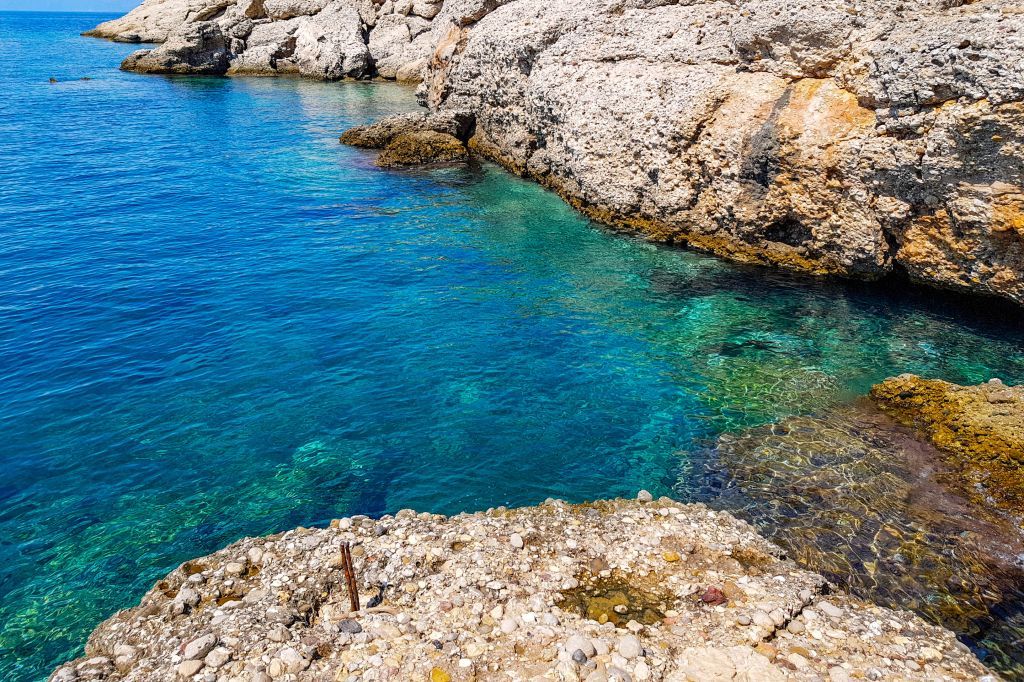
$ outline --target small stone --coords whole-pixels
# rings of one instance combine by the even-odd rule
[[[639,682],[645,682],[651,679],[652,675],[649,665],[645,661],[641,661],[634,667],[633,674],[633,678]]]
[[[355,634],[361,633],[363,629],[359,622],[353,619],[344,619],[338,623],[338,629],[340,633]]]
[[[500,626],[500,630],[505,634],[511,634],[517,629],[518,625],[514,619],[510,618],[506,618],[501,621]]]
[[[288,641],[293,637],[289,629],[281,625],[277,625],[268,632],[267,638],[272,642],[281,643]]]
[[[806,668],[809,664],[809,661],[803,656],[798,653],[791,653],[786,656],[786,660],[793,664],[798,670]]]
[[[822,600],[817,603],[816,605],[819,610],[828,616],[834,618],[838,618],[842,616],[842,610],[828,601]]]
[[[741,626],[747,626],[751,624],[751,619],[749,615],[745,614],[740,614],[736,619],[737,624]]]
[[[573,661],[579,665],[583,665],[587,663],[588,659],[587,655],[580,649],[577,649],[573,652],[571,657]]]
[[[224,647],[216,647],[205,657],[204,661],[206,666],[215,670],[225,665],[231,658],[231,650]]]
[[[176,670],[179,676],[186,678],[190,678],[199,672],[203,668],[204,664],[202,660],[188,660],[178,665]]]
[[[835,666],[830,668],[828,672],[829,676],[830,682],[850,682],[850,677],[846,670],[838,666]]]
[[[705,605],[714,606],[723,604],[728,601],[722,590],[714,586],[709,586],[701,596],[701,600]]]
[[[588,659],[592,657],[597,653],[591,639],[579,634],[575,634],[568,638],[565,645],[566,652],[574,652],[579,649],[586,655]]]
[[[244,564],[236,562],[231,562],[225,565],[225,574],[233,576],[239,576],[245,572],[246,568]]]
[[[193,640],[186,645],[183,651],[183,658],[186,660],[196,660],[204,658],[217,644],[217,636],[211,633],[208,633]]]
[[[787,626],[787,630],[793,634],[799,634],[804,632],[806,628],[803,622],[796,620],[792,620]]]
[[[637,497],[637,501],[644,503],[652,502],[654,498],[652,494],[648,491],[643,489],[638,492]]]
[[[509,541],[512,547],[518,549],[522,549],[525,543],[521,535],[517,533],[511,535]]]
[[[445,670],[438,667],[433,667],[430,672],[430,682],[451,682],[451,675]]]
[[[279,652],[279,659],[285,666],[288,673],[297,674],[309,667],[310,661],[303,656],[295,649],[291,647],[286,647]]]
[[[924,647],[920,649],[920,656],[926,661],[937,662],[943,659],[942,653],[931,647]]]
[[[619,640],[617,648],[619,654],[629,661],[642,655],[643,651],[642,646],[638,638],[633,635],[624,635]]]
[[[681,557],[677,552],[671,550],[663,552],[662,556],[666,562],[678,562]]]

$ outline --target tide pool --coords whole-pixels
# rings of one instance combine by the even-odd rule
[[[120,73],[116,65],[135,47],[77,37],[105,16],[0,13],[0,168],[0,672],[2,680],[40,680],[58,663],[78,654],[90,629],[117,609],[133,605],[155,580],[181,562],[239,539],[352,514],[387,514],[407,507],[443,513],[540,502],[549,496],[576,500],[671,491],[691,465],[689,455],[721,434],[849,401],[886,376],[907,371],[964,383],[1024,380],[1022,315],[1007,304],[966,302],[904,287],[827,283],[749,268],[612,234],[578,216],[554,195],[487,164],[402,172],[377,170],[371,153],[338,145],[337,136],[348,127],[416,107],[411,89],[389,84],[323,84],[294,79],[162,78]]]

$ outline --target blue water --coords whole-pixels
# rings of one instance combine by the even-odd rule
[[[87,632],[114,610],[133,604],[154,580],[182,561],[235,540],[354,513],[380,514],[408,507],[447,513],[561,497],[571,499],[669,492],[687,469],[687,453],[717,434],[852,398],[886,375],[911,371],[958,381],[1024,380],[1021,315],[1009,307],[953,302],[909,289],[819,283],[751,269],[610,234],[576,215],[554,196],[489,165],[390,173],[372,167],[372,154],[338,145],[337,134],[353,125],[415,107],[412,91],[395,85],[317,83],[287,79],[162,78],[120,73],[116,65],[133,47],[77,37],[104,16],[0,13],[0,438],[0,680],[40,680],[55,664],[80,653]]]

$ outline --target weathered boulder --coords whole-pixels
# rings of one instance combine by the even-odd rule
[[[295,35],[296,41],[294,57],[300,74],[325,80],[337,80],[345,77],[354,78],[367,77],[372,74],[372,63],[368,48],[363,38],[361,21],[356,7],[345,0],[333,0],[320,12],[302,21]]]
[[[420,80],[419,76],[433,50],[433,46],[429,32],[431,24],[427,19],[415,16],[406,16],[399,14],[388,14],[379,18],[370,34],[368,46],[379,77],[400,80]],[[402,79],[397,78],[400,70],[414,63],[416,64],[411,73]]]
[[[370,125],[355,127],[345,132],[339,139],[342,143],[358,147],[380,149],[384,148],[395,138],[400,135],[417,132],[431,131],[445,134],[464,142],[469,139],[474,121],[472,115],[465,112],[446,111],[434,113],[414,113],[398,115],[378,121]]]
[[[1024,304],[1024,16],[1012,0],[922,0],[913,6],[881,0],[816,1],[796,5],[777,0],[675,2],[648,0],[148,0],[124,18],[99,26],[93,34],[124,40],[167,40],[168,44],[125,60],[128,69],[166,73],[298,73],[322,79],[381,77],[423,83],[418,95],[431,110],[472,111],[478,122],[471,147],[516,172],[542,181],[595,219],[636,230],[654,240],[687,245],[736,260],[870,280],[898,272],[929,285],[999,296]]]
[[[468,150],[460,140],[451,135],[434,131],[419,131],[400,134],[390,141],[380,154],[376,162],[380,167],[389,167],[452,162],[468,159]]]

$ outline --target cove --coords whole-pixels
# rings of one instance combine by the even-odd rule
[[[886,376],[907,371],[963,383],[1024,380],[1021,315],[1009,306],[957,301],[894,284],[883,287],[820,282],[745,268],[612,234],[583,219],[552,194],[485,164],[397,173],[374,168],[372,154],[340,146],[336,136],[348,127],[416,107],[411,89],[385,84],[321,84],[296,79],[144,78],[115,70],[132,47],[77,37],[104,17],[90,15],[0,14],[0,33],[10,56],[0,67],[0,160],[7,173],[0,190],[0,650],[0,679],[35,680],[72,655],[99,620],[131,603],[173,566],[242,537],[316,524],[350,513],[382,514],[408,507],[444,513],[563,499],[678,493],[696,453],[719,435],[846,403]]]

